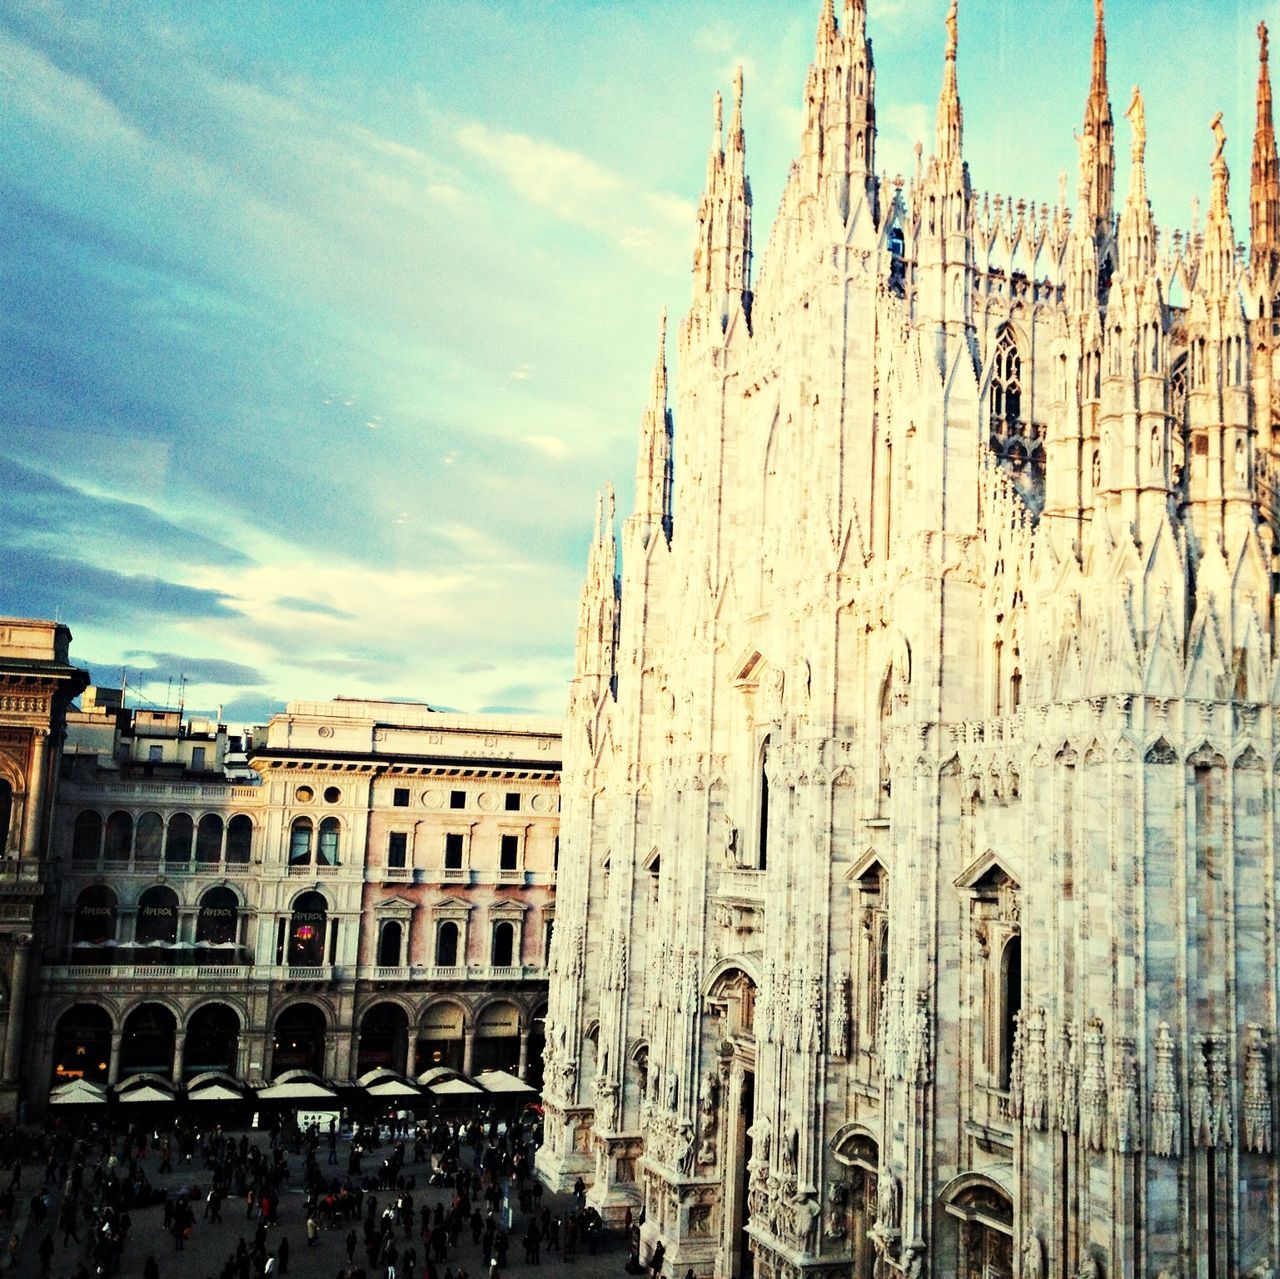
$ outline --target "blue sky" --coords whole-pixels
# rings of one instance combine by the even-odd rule
[[[562,711],[571,670],[576,603],[597,487],[613,479],[628,509],[635,444],[661,308],[683,311],[714,92],[745,66],[747,143],[760,250],[800,133],[799,104],[821,0],[528,0],[499,2],[7,0],[0,24],[0,613],[61,617],[75,632],[74,655],[107,684],[129,676],[155,702],[185,673],[188,704],[253,721],[292,697],[411,697],[462,709]],[[1137,81],[1147,97],[1149,183],[1159,223],[1186,227],[1194,194],[1207,202],[1211,115],[1225,111],[1238,237],[1245,237],[1258,18],[1280,19],[1280,4],[1112,3],[1108,9],[1120,196],[1127,186],[1128,126],[1119,118]],[[960,75],[975,187],[1052,204],[1073,151],[1089,75],[1092,0],[961,0]],[[909,173],[916,139],[930,145],[947,0],[867,0],[877,59],[882,168]]]

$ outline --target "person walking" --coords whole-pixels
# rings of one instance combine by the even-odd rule
[[[306,1227],[308,1246],[313,1246],[317,1243],[319,1234],[319,1228],[314,1214],[308,1216],[306,1223]]]
[[[287,1237],[282,1236],[276,1251],[277,1269],[277,1274],[284,1275],[288,1273],[289,1255],[289,1245]]]

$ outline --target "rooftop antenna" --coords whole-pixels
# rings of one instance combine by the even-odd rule
[[[185,674],[181,672],[180,677],[179,715],[181,723],[185,708],[185,687],[186,681]]]
[[[127,667],[121,666],[121,709],[127,708],[127,691],[128,687],[127,676]]]

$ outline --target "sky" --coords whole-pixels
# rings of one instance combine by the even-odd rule
[[[0,614],[57,618],[72,627],[74,660],[144,702],[185,706],[257,723],[292,699],[405,698],[461,710],[563,713],[570,678],[577,605],[598,488],[613,481],[628,512],[637,438],[662,310],[687,308],[695,213],[711,129],[711,98],[742,65],[756,247],[761,252],[801,130],[800,102],[822,0],[167,0],[5,0],[0,22]],[[1120,199],[1128,184],[1126,105],[1135,82],[1147,99],[1149,184],[1158,223],[1185,228],[1194,196],[1207,206],[1212,114],[1224,111],[1237,238],[1245,238],[1259,17],[1280,22],[1280,3],[1111,0],[1108,15]],[[961,0],[959,76],[975,188],[1053,204],[1061,169],[1076,173],[1075,143],[1088,82],[1093,0]],[[876,61],[881,168],[910,174],[915,141],[931,142],[948,0],[866,0]]]

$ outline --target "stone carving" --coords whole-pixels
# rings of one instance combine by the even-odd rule
[[[1027,1232],[1022,1249],[1022,1258],[1021,1279],[1043,1279],[1044,1271],[1043,1249],[1038,1235],[1032,1230]]]
[[[1081,1123],[1082,1135],[1086,1148],[1100,1151],[1106,1148],[1107,1112],[1107,1087],[1103,1030],[1101,1020],[1095,1017],[1086,1022],[1081,1080]]]
[[[784,1173],[795,1175],[798,1166],[799,1132],[798,1128],[793,1124],[787,1131],[781,1147],[781,1166]]]
[[[1010,1115],[1016,1119],[1022,1116],[1023,1088],[1023,1014],[1019,1011],[1014,1017],[1008,1087],[1009,1097],[1008,1106]]]
[[[843,1179],[830,1182],[827,1197],[827,1217],[826,1232],[829,1237],[835,1240],[842,1240],[846,1237],[849,1196],[849,1184]]]
[[[849,1006],[850,984],[848,976],[840,974],[835,978],[828,1038],[828,1053],[832,1058],[841,1059],[847,1057],[849,1044]]]
[[[1112,1114],[1114,1129],[1114,1148],[1118,1153],[1127,1154],[1135,1152],[1140,1147],[1141,1133],[1137,1089],[1137,1064],[1133,1052],[1133,1040],[1121,1038],[1116,1041],[1113,1053]]]
[[[823,982],[820,977],[813,975],[808,980],[808,997],[805,1010],[804,1047],[814,1053],[822,1047],[824,1000]]]
[[[699,1111],[700,1115],[699,1128],[699,1147],[697,1161],[700,1166],[714,1166],[717,1160],[717,1138],[719,1118],[720,1082],[718,1074],[714,1071],[709,1071],[703,1076]]]
[[[1073,1135],[1077,1130],[1079,1110],[1078,1089],[1079,1075],[1076,1040],[1073,1022],[1063,1021],[1059,1036],[1056,1074],[1058,1107],[1058,1124],[1061,1131]]]
[[[910,1030],[910,1068],[911,1076],[918,1085],[926,1085],[931,1079],[931,1045],[930,1026],[927,994],[921,990],[916,996],[916,1003]]]
[[[1038,1007],[1031,1010],[1024,1024],[1025,1043],[1023,1069],[1023,1125],[1041,1130],[1046,1129],[1048,1122],[1049,1071],[1046,1043],[1046,1021],[1044,1008]]]
[[[802,1047],[803,1019],[803,979],[797,974],[793,974],[789,984],[785,1041],[786,1046],[797,1051]]]
[[[1244,1142],[1246,1149],[1261,1154],[1270,1153],[1272,1148],[1272,1109],[1268,1073],[1268,1057],[1261,1026],[1250,1022],[1246,1036],[1243,1104]]]
[[[1152,1109],[1151,1128],[1151,1152],[1166,1157],[1180,1155],[1180,1132],[1178,1094],[1174,1045],[1168,1023],[1163,1022],[1158,1025],[1155,1043],[1151,1100]]]
[[[1213,1139],[1211,1144],[1224,1147],[1231,1145],[1234,1139],[1234,1121],[1230,1080],[1227,1060],[1225,1036],[1216,1032],[1208,1039],[1208,1060]]]
[[[884,1240],[899,1238],[900,1206],[899,1191],[896,1178],[888,1167],[882,1165],[877,1175],[876,1232]]]
[[[1214,1119],[1208,1071],[1202,1046],[1194,1044],[1191,1051],[1190,1122],[1192,1143],[1197,1146],[1210,1146],[1215,1145]]]

